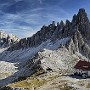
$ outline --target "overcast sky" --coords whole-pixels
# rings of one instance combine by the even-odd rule
[[[88,13],[89,18],[90,16],[90,0],[0,0],[0,30],[2,30],[8,33],[10,33],[14,34],[19,37],[21,38],[30,36],[38,31],[44,24],[46,25],[52,22],[53,21],[60,22],[62,20],[66,21],[64,20],[68,19],[71,20],[72,16],[76,13],[77,13],[79,8],[85,8],[87,13]]]

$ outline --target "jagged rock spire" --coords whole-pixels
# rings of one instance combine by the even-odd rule
[[[63,29],[65,25],[63,21],[61,20],[60,24],[60,28]]]
[[[72,27],[77,26],[77,15],[75,13],[72,19]]]

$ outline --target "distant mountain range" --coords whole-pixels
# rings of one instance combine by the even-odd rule
[[[8,47],[18,42],[19,41],[19,37],[18,39],[15,35],[4,33],[6,32],[0,31],[0,48],[3,48]]]

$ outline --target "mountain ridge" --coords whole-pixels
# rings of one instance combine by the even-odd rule
[[[80,8],[78,14],[75,14],[73,17],[71,22],[68,20],[67,19],[65,24],[62,20],[59,24],[59,21],[56,26],[55,23],[55,21],[51,22],[53,23],[47,26],[44,25],[41,29],[40,31],[39,31],[31,37],[21,39],[19,42],[11,46],[8,50],[8,51],[12,51],[26,48],[35,47],[39,46],[41,43],[47,41],[49,39],[51,39],[53,41],[57,39],[59,39],[59,40],[64,38],[67,37],[71,37],[73,40],[73,37],[75,42],[75,37],[74,37],[77,32],[81,34],[77,36],[77,40],[79,36],[82,38],[78,39],[82,41],[83,41],[83,45],[79,48],[83,48],[86,42],[87,45],[90,45],[90,44],[88,44],[90,40],[89,41],[90,35],[90,24],[89,20],[87,16],[87,12],[86,14],[85,9],[81,8],[81,10]],[[78,44],[80,43],[81,44],[79,40]],[[90,52],[89,50],[86,51]],[[78,46],[77,44],[76,47]],[[90,46],[87,46],[89,47],[90,47]],[[79,49],[78,50],[79,52]],[[81,50],[80,51],[81,53]]]
[[[4,71],[7,70],[7,74],[9,70],[10,75],[9,75],[6,77],[1,77],[4,79],[0,81],[0,85],[7,85],[15,81],[19,81],[17,80],[21,77],[26,77],[30,76],[34,74],[38,71],[40,70],[44,72],[44,73],[48,73],[49,71],[56,72],[62,71],[63,72],[69,73],[73,73],[75,64],[81,59],[81,60],[85,60],[89,61],[90,57],[90,46],[89,42],[90,34],[90,24],[86,13],[84,9],[80,9],[77,15],[74,15],[72,21],[66,20],[66,24],[62,21],[56,25],[54,21],[50,25],[46,26],[44,25],[41,29],[40,31],[39,31],[31,37],[21,39],[20,41],[11,46],[6,50],[1,53],[0,54],[0,64],[4,63],[6,65],[4,69]],[[12,69],[10,72],[10,68],[12,67]],[[1,72],[4,73],[6,72],[2,72],[2,69],[1,68]],[[8,69],[8,65],[10,66]],[[84,32],[86,33],[83,33]]]

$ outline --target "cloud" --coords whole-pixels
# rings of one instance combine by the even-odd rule
[[[52,8],[50,7],[48,7],[48,11],[45,7],[34,8],[30,10],[27,10],[23,12],[20,12],[16,14],[9,13],[5,13],[2,17],[0,26],[1,26],[0,28],[3,30],[9,32],[7,33],[12,33],[17,35],[17,36],[21,38],[29,36],[31,36],[39,30],[40,30],[41,26],[43,26],[43,25],[51,23],[53,20],[57,21],[61,21],[59,20],[64,18],[63,17],[61,18],[60,19],[59,15],[55,14],[55,13],[60,11],[61,13],[59,14],[63,14],[68,15],[68,13],[61,9],[59,11],[58,7],[54,6],[53,12],[51,12]]]
[[[0,30],[3,30],[7,32],[7,33],[11,33],[15,34],[19,37],[22,38],[30,36],[37,32],[39,30],[41,29],[39,28],[38,27],[40,27],[38,23],[39,23],[39,20],[35,21],[36,16],[38,19],[38,15],[34,14],[29,16],[27,13],[27,15],[25,14],[22,15],[21,13],[19,14],[4,14],[4,15],[0,21]],[[39,29],[37,31],[36,27],[37,28]]]
[[[76,1],[68,0],[0,0],[0,29],[1,29],[8,32],[8,33],[12,33],[17,35],[17,36],[21,38],[24,37],[30,36],[39,30],[40,30],[40,29],[43,25],[47,25],[51,23],[53,21],[60,22],[62,20],[66,21],[64,20],[69,19],[70,21],[74,13],[76,13],[76,12],[81,6],[87,8],[89,13],[90,10],[88,8],[90,7],[89,5],[89,3],[87,7],[87,3],[89,2],[89,0],[85,1],[83,0],[82,4],[80,1],[74,0]],[[77,7],[76,5],[77,3]]]
[[[56,5],[53,5],[53,7],[50,6],[52,5],[48,6],[48,3],[47,5],[46,0],[35,0],[33,1],[29,0],[15,0],[15,3],[13,3],[9,2],[7,9],[2,10],[1,8],[1,14],[3,14],[3,16],[1,16],[0,27],[0,29],[4,29],[2,30],[9,32],[7,33],[11,33],[15,34],[14,33],[19,37],[25,37],[30,35],[30,36],[39,30],[40,30],[41,26],[45,25],[43,24],[48,24],[52,22],[53,20],[58,21],[60,21],[60,19],[65,19],[64,15],[65,17],[65,15],[68,16],[68,13],[64,10],[60,8]],[[59,17],[59,15],[60,13],[62,17]],[[38,4],[35,1],[37,1],[38,3],[39,5],[36,5]],[[3,6],[5,3],[2,4],[2,5]],[[40,4],[45,4],[43,5]],[[58,14],[56,13],[59,12]],[[19,6],[20,4],[20,8]]]
[[[43,10],[45,8],[40,8],[42,7],[38,8],[35,8],[30,11],[31,12],[35,12]]]

